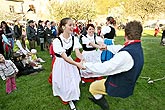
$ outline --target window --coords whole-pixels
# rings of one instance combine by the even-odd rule
[[[10,12],[13,13],[14,13],[14,6],[13,5],[9,5]]]

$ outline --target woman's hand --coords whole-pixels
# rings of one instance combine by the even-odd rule
[[[79,69],[85,70],[87,68],[84,67],[82,62],[76,64]]]
[[[100,48],[98,49],[103,50],[107,50],[107,46],[104,44],[100,45]]]

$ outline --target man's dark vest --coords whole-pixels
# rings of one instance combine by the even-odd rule
[[[111,30],[110,32],[105,34],[104,37],[105,38],[110,39],[114,39],[115,33],[115,28],[111,26],[108,26],[112,29]]]
[[[73,49],[74,43],[74,36],[72,36],[72,45],[68,50],[67,48],[65,53],[68,55],[66,56],[70,56]],[[60,37],[55,37],[58,38],[60,40],[61,44],[62,48],[63,46],[63,45],[62,41]],[[60,55],[56,53],[55,52],[56,57],[61,57],[61,55]]]
[[[86,44],[82,44],[82,47],[84,51],[89,51],[96,50],[96,48],[95,47],[89,48],[87,48]],[[94,34],[95,45],[96,43],[97,45],[96,38],[96,34]],[[81,41],[82,43],[82,38],[83,36],[87,37],[88,36],[84,35],[81,37]]]
[[[128,45],[120,50],[121,51],[126,51],[132,56],[134,63],[133,67],[128,71],[124,72],[114,75],[108,76],[108,77],[105,83],[106,89],[106,93],[107,91],[108,95],[115,97],[120,97],[125,98],[133,94],[133,92],[135,85],[136,81],[138,78],[140,74],[143,67],[144,61],[143,51],[141,45],[141,43],[136,43]]]

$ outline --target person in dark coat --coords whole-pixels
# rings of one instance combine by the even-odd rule
[[[22,35],[22,25],[19,24],[18,20],[15,21],[14,30],[14,37],[16,38],[20,38]]]
[[[14,42],[13,35],[14,33],[11,27],[9,27],[7,23],[4,21],[2,21],[1,24],[3,31],[4,34],[8,40],[8,41],[10,45],[11,46],[7,45],[4,45],[5,59],[8,59],[6,60],[11,59],[12,55],[12,50],[14,46]]]
[[[35,49],[35,44],[36,36],[36,32],[34,28],[34,21],[33,20],[29,20],[28,24],[29,24],[26,29],[27,37],[27,38],[29,42],[30,50],[33,49]]]
[[[38,22],[37,35],[40,39],[41,52],[42,51],[44,51],[44,44],[45,40],[44,42],[45,38],[45,31],[43,25],[43,21],[39,20]]]
[[[4,21],[2,21],[1,24],[4,34],[7,38],[11,44],[12,49],[14,46],[14,42],[13,35],[14,33],[11,27],[7,26],[9,25]]]
[[[50,22],[47,22],[47,24],[45,28],[46,36],[46,46],[48,50],[53,40],[56,36],[54,36],[54,34],[52,32]]]

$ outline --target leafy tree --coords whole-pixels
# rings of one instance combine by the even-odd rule
[[[54,19],[59,20],[64,17],[70,17],[76,20],[85,19],[92,19],[96,16],[95,5],[93,1],[94,0],[87,1],[89,0],[66,0],[65,2],[61,3],[57,0],[54,0],[50,2],[50,8],[49,6],[50,14],[53,20]]]
[[[115,7],[120,6],[121,2],[129,1],[127,0],[94,0],[94,1],[96,5],[97,14],[102,14],[100,15],[108,14],[111,9]]]
[[[140,18],[142,21],[143,22],[148,19],[150,18],[154,18],[154,16],[156,16],[165,11],[165,7],[164,9],[165,4],[164,0],[152,0],[154,1],[148,0],[130,0],[126,2],[125,2],[124,6],[125,10],[125,12],[127,15],[134,16],[134,18],[136,17],[140,17]]]
[[[6,0],[9,1],[19,2],[23,2],[25,0]]]

